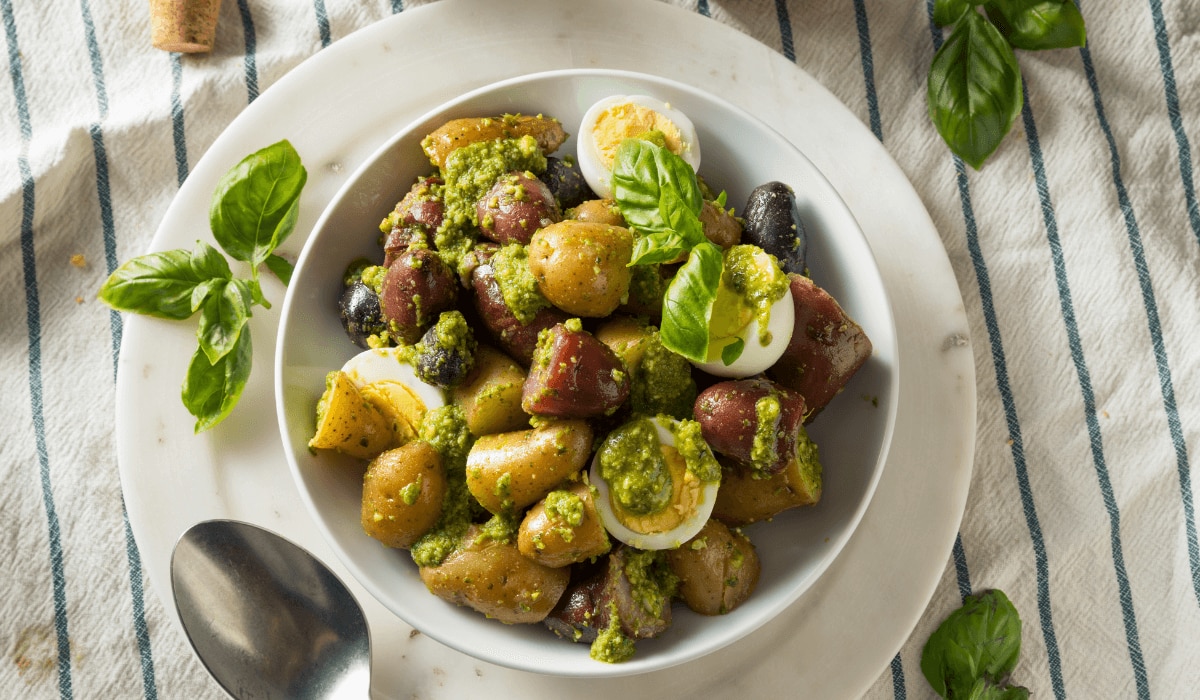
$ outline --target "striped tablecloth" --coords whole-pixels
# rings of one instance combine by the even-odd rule
[[[1088,47],[1019,54],[1027,98],[1014,130],[980,172],[950,156],[926,114],[925,75],[943,34],[931,21],[933,1],[669,0],[674,4],[745,32],[812,74],[868,125],[914,184],[940,232],[965,301],[977,366],[978,428],[974,473],[966,512],[940,584],[913,634],[868,692],[871,698],[932,697],[919,668],[920,650],[934,627],[972,590],[1002,588],[1023,615],[1025,645],[1013,679],[1041,698],[1200,698],[1200,566],[1192,476],[1200,442],[1200,218],[1192,145],[1200,138],[1200,4],[1195,0],[1084,0]],[[0,562],[0,697],[44,698],[221,697],[147,582],[123,505],[113,442],[114,387],[122,320],[95,300],[98,286],[118,263],[145,251],[172,197],[206,148],[245,106],[298,63],[363,26],[426,3],[413,0],[225,0],[213,54],[187,58],[151,48],[145,0],[0,0],[7,74],[0,96],[0,364],[7,398],[0,427]]]

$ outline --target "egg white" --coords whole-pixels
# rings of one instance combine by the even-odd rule
[[[700,164],[700,147],[693,123],[685,114],[656,98],[643,95],[615,95],[599,100],[588,109],[581,122],[577,158],[581,173],[591,188],[600,198],[611,199],[613,194],[611,182],[611,166],[606,165],[594,138],[598,118],[610,108],[623,104],[629,103],[652,110],[667,118],[679,129],[681,140],[684,146],[682,153],[678,154],[698,172]]]
[[[424,403],[426,411],[446,405],[445,394],[441,389],[421,381],[416,375],[411,365],[402,358],[400,348],[390,348],[368,349],[354,356],[343,366],[342,371],[347,374],[359,389],[370,386],[378,390],[384,395],[388,395],[388,383],[398,384],[407,388]]]
[[[778,361],[788,346],[794,330],[795,312],[792,295],[789,286],[787,293],[771,306],[767,328],[771,335],[771,340],[764,346],[759,341],[759,323],[756,316],[736,334],[743,340],[744,348],[740,356],[728,366],[719,358],[711,361],[701,362],[691,361],[694,366],[710,375],[728,378],[739,378],[751,376],[763,372]]]
[[[640,532],[630,529],[618,518],[611,500],[609,486],[600,474],[599,453],[593,459],[588,476],[590,482],[596,489],[595,504],[601,523],[611,536],[628,545],[644,550],[659,550],[676,548],[689,540],[699,532],[711,516],[720,482],[701,482],[701,499],[696,508],[676,527],[660,532]],[[667,427],[662,424],[663,418],[651,419],[661,444],[675,447],[675,439],[670,427],[674,422],[668,421]]]

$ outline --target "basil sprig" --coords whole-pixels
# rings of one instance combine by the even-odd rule
[[[699,217],[704,198],[692,166],[666,148],[643,139],[625,139],[616,150],[612,179],[614,198],[627,224],[637,233],[630,265],[644,265],[671,262],[686,254],[687,258],[667,287],[664,297],[660,336],[665,347],[691,360],[702,362],[707,359],[711,315],[723,267],[722,249],[706,240]]]
[[[1004,593],[998,590],[991,590],[976,596],[968,596],[961,608],[950,614],[932,634],[924,647],[921,659],[921,671],[938,695],[949,700],[1024,700],[1029,697],[1029,691],[1023,687],[1008,685],[1008,679],[1018,660],[1021,643],[1021,620],[1015,608]]]
[[[927,84],[928,109],[931,120],[951,151],[978,170],[1010,130],[1023,105],[1022,77],[1014,49],[1036,50],[1082,46],[1087,42],[1083,17],[1072,0],[935,0],[933,22],[939,26],[953,25],[950,35],[936,53],[930,67]],[[986,14],[977,11],[981,6]]]
[[[252,346],[248,324],[254,305],[271,308],[260,287],[258,268],[263,264],[286,285],[290,280],[293,265],[273,252],[295,229],[300,194],[308,176],[293,146],[285,139],[246,157],[220,179],[210,207],[210,226],[215,240],[231,258],[250,264],[250,279],[235,278],[226,258],[213,246],[199,240],[192,251],[180,249],[148,254],[131,259],[113,272],[99,290],[99,299],[115,310],[174,320],[188,319],[199,311],[197,333],[198,347],[191,360],[182,389],[182,403],[197,420],[194,429],[197,434],[220,423],[235,408],[251,372]]]

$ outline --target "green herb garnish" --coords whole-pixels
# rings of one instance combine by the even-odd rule
[[[933,22],[938,26],[954,25],[950,35],[934,56],[928,75],[927,92],[929,116],[939,133],[952,151],[975,169],[980,168],[1011,128],[1023,105],[1022,77],[1013,48],[1036,50],[1082,46],[1086,43],[1086,32],[1082,16],[1073,0],[935,0]],[[987,16],[976,10],[982,6]]]
[[[1029,697],[1029,691],[1023,687],[1008,685],[1008,677],[1016,666],[1021,646],[1021,622],[1017,611],[1002,591],[994,590],[966,598],[962,607],[949,615],[929,638],[923,650],[921,661],[922,672],[938,695],[949,700],[1024,700]]]
[[[614,197],[627,223],[638,233],[630,265],[645,265],[674,261],[686,253],[687,259],[668,286],[663,300],[663,319],[659,330],[663,346],[687,358],[700,362],[707,360],[712,309],[721,277],[723,262],[721,249],[705,238],[699,216],[703,200],[695,172],[687,162],[667,149],[644,139],[625,139],[617,149],[612,178]]]
[[[286,285],[292,274],[292,264],[273,252],[293,231],[297,220],[299,196],[308,176],[296,151],[285,139],[246,157],[220,179],[210,207],[210,228],[217,243],[233,259],[250,264],[250,279],[235,278],[224,256],[209,244],[199,241],[193,251],[181,249],[144,255],[130,260],[113,272],[99,290],[98,298],[115,310],[174,320],[185,320],[199,311],[198,347],[190,362],[182,389],[182,403],[197,420],[194,430],[199,433],[220,423],[237,403],[249,377],[252,361],[252,347],[248,323],[253,305],[271,308],[260,287],[258,268],[263,264]]]

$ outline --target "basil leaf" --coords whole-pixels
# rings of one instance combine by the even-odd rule
[[[100,288],[98,298],[114,309],[174,320],[189,318],[197,308],[193,304],[193,292],[211,280],[231,278],[231,272],[223,257],[207,244],[199,243],[194,253],[181,249],[143,255],[130,260],[115,270]]]
[[[1018,613],[1003,592],[994,589],[977,596],[968,596],[962,607],[949,615],[929,638],[923,650],[921,661],[922,672],[935,691],[944,698],[993,697],[972,694],[982,691],[976,689],[977,681],[984,680],[990,685],[1001,686],[1016,665],[1021,645],[1021,623]]]
[[[1026,688],[1018,686],[1002,686],[990,684],[980,677],[972,687],[971,691],[965,698],[969,700],[1028,700],[1029,692]]]
[[[633,252],[629,266],[638,265],[660,264],[674,261],[687,253],[691,246],[680,236],[672,231],[665,231],[651,234],[637,236],[634,242]]]
[[[214,364],[234,348],[245,325],[251,315],[250,308],[252,300],[248,283],[241,280],[229,280],[215,286],[202,305],[197,334],[200,349],[204,352],[210,364]]]
[[[198,348],[192,357],[182,389],[182,400],[185,407],[197,420],[193,431],[199,433],[209,429],[221,422],[236,406],[250,374],[252,362],[252,348],[249,326],[242,329],[233,348],[215,363],[210,363],[204,351]]]
[[[949,26],[953,24],[968,11],[973,9],[973,3],[968,0],[935,0],[933,15],[934,24],[939,27]]]
[[[722,362],[726,367],[734,363],[741,355],[744,349],[745,343],[743,339],[739,337],[722,349]]]
[[[978,12],[970,11],[962,16],[945,42],[935,55],[929,73],[927,89],[929,115],[939,133],[952,151],[975,169],[996,149],[1013,124],[1023,105],[1021,74],[1012,49],[997,29]]]
[[[289,284],[292,275],[294,271],[294,267],[292,263],[276,254],[271,254],[266,258],[265,263],[268,269],[278,278],[282,281],[285,286]]]
[[[298,214],[299,196],[308,176],[297,153],[288,141],[283,140],[248,156],[227,172],[219,182],[210,206],[210,226],[217,241],[230,256],[256,267],[265,261],[276,247],[293,231]]]
[[[663,316],[660,328],[660,337],[665,347],[689,359],[699,362],[706,362],[709,339],[709,327],[713,303],[715,299],[723,268],[723,258],[721,248],[706,241],[695,246],[668,286],[663,301]]]
[[[704,241],[703,228],[698,217],[703,201],[694,170],[687,162],[667,149],[643,140],[626,138],[618,148],[615,157],[612,181],[614,198],[629,226],[644,235],[671,230],[690,247]]]
[[[1014,48],[1036,50],[1084,46],[1086,42],[1086,27],[1080,11],[1072,0],[992,0],[985,6],[987,15]]]

